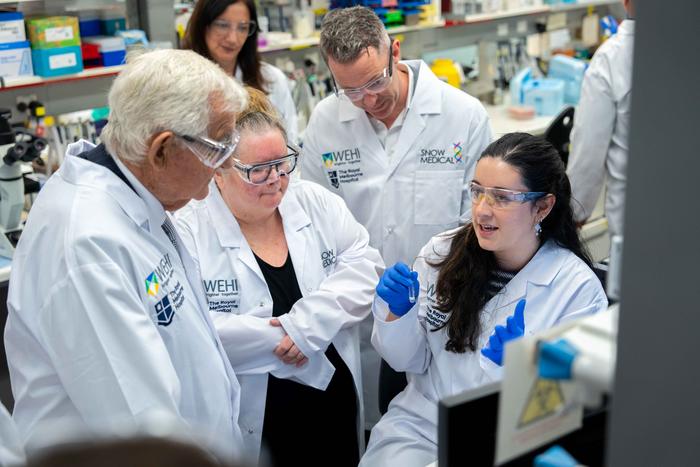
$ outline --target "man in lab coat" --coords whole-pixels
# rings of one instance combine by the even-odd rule
[[[623,0],[628,18],[622,22],[616,35],[609,39],[597,50],[584,77],[579,105],[576,111],[571,138],[571,150],[567,171],[571,182],[575,213],[578,222],[583,222],[590,218],[606,179],[606,192],[605,209],[610,235],[621,235],[623,231],[623,219],[628,151],[628,138],[632,81],[632,68],[634,33],[634,21],[633,0]]]
[[[380,251],[387,266],[399,261],[411,264],[422,246],[434,235],[464,223],[470,216],[471,206],[468,189],[478,156],[491,140],[489,120],[485,110],[478,100],[439,80],[422,60],[400,61],[400,43],[390,38],[380,20],[372,10],[361,7],[334,10],[325,16],[321,31],[320,48],[333,77],[336,93],[317,104],[305,133],[301,177],[320,184],[342,197],[355,217],[370,232],[370,244]],[[369,342],[372,323],[369,317],[363,324],[363,375],[366,417],[369,427],[379,419],[377,390],[379,358]]]
[[[191,51],[161,50],[137,56],[116,78],[109,93],[110,119],[101,136],[104,143],[96,147],[84,141],[72,144],[62,166],[44,186],[33,206],[13,260],[8,296],[9,314],[5,331],[5,342],[15,404],[13,416],[22,440],[30,447],[33,440],[41,441],[49,426],[81,425],[80,429],[100,431],[143,421],[159,414],[172,416],[203,434],[204,444],[222,454],[238,455],[242,439],[237,423],[239,408],[239,385],[209,317],[198,271],[175,233],[169,212],[180,208],[193,198],[204,199],[215,168],[229,165],[237,140],[235,117],[248,100],[243,89],[214,64]]]

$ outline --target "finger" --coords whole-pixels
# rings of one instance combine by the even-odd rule
[[[494,350],[497,351],[502,351],[503,345],[502,341],[496,333],[494,333],[489,339],[489,347]]]
[[[282,326],[280,320],[276,318],[274,318],[269,321],[269,323],[270,325],[276,327],[280,327]]]
[[[285,354],[284,358],[290,362],[296,362],[300,353],[299,349],[294,345],[290,348],[290,350]]]
[[[281,358],[288,352],[290,348],[294,345],[292,340],[286,335],[280,342],[277,346],[274,351],[275,355]]]
[[[515,324],[524,331],[525,327],[524,318],[524,311],[526,303],[526,299],[521,299],[516,306],[515,313],[514,311]]]
[[[394,293],[405,293],[406,288],[408,287],[401,283],[396,281],[391,277],[389,276],[384,279],[384,285],[390,290]]]
[[[297,363],[296,362],[296,367],[298,368],[303,366],[308,362],[308,358],[305,357],[302,359]]]
[[[516,323],[515,322],[515,316],[511,316],[507,318],[506,323],[506,328],[510,334],[515,335],[519,334],[518,333],[518,327]]]
[[[402,274],[395,270],[388,270],[388,277],[396,283],[400,284],[407,288],[411,285],[412,281],[410,271],[407,275]]]
[[[508,332],[504,326],[499,325],[495,327],[495,331],[502,343],[504,343],[509,340],[510,336]]]
[[[401,262],[397,262],[394,266],[393,269],[397,272],[401,274],[403,276],[408,278],[411,274],[411,269],[405,263]]]

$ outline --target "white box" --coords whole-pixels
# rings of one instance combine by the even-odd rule
[[[14,43],[26,41],[25,26],[23,14],[18,12],[10,12],[6,13],[0,13],[0,43]]]
[[[5,77],[28,76],[32,76],[33,74],[30,44],[27,40],[22,42],[8,43],[4,44],[0,43],[0,76]]]

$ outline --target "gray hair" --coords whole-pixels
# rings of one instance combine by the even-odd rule
[[[342,64],[354,63],[362,53],[366,52],[368,48],[372,47],[379,51],[385,50],[390,44],[389,36],[382,22],[372,9],[361,6],[334,9],[324,17],[321,29],[320,42],[320,48],[323,58],[327,61],[329,57],[335,61]]]
[[[183,50],[157,50],[151,52],[130,54],[126,66],[114,81],[109,93],[110,114],[108,123],[103,130],[101,137],[110,153],[126,161],[141,163],[146,155],[152,137],[159,132],[171,130],[177,133],[195,136],[207,136],[212,116],[230,113],[232,120],[247,104],[247,95],[242,86],[229,76],[217,65],[194,52]]]
[[[288,140],[287,133],[283,124],[279,118],[275,115],[260,111],[255,111],[243,115],[237,122],[237,128],[241,134],[241,139],[245,138],[247,134],[260,134],[272,130],[276,130],[280,132],[286,144],[288,144]]]

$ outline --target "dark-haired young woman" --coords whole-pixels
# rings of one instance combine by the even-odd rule
[[[578,237],[571,209],[571,190],[564,166],[555,148],[540,138],[522,132],[504,136],[487,147],[478,161],[471,187],[473,221],[462,227],[436,236],[423,248],[412,269],[400,263],[388,268],[380,280],[373,309],[374,317],[373,344],[382,356],[395,370],[408,372],[408,387],[392,401],[388,411],[372,431],[369,445],[360,466],[424,466],[437,458],[437,400],[501,378],[504,342],[549,328],[562,322],[607,309],[607,300],[602,287],[590,267],[591,263]],[[410,299],[411,289],[421,291],[414,305]],[[480,420],[464,420],[477,425]]]
[[[292,99],[288,79],[281,70],[261,60],[257,46],[259,28],[256,8],[254,0],[199,0],[194,9],[188,25],[183,46],[217,63],[229,74],[245,84],[265,93],[283,120],[290,142],[296,143],[298,129],[296,108]]]

